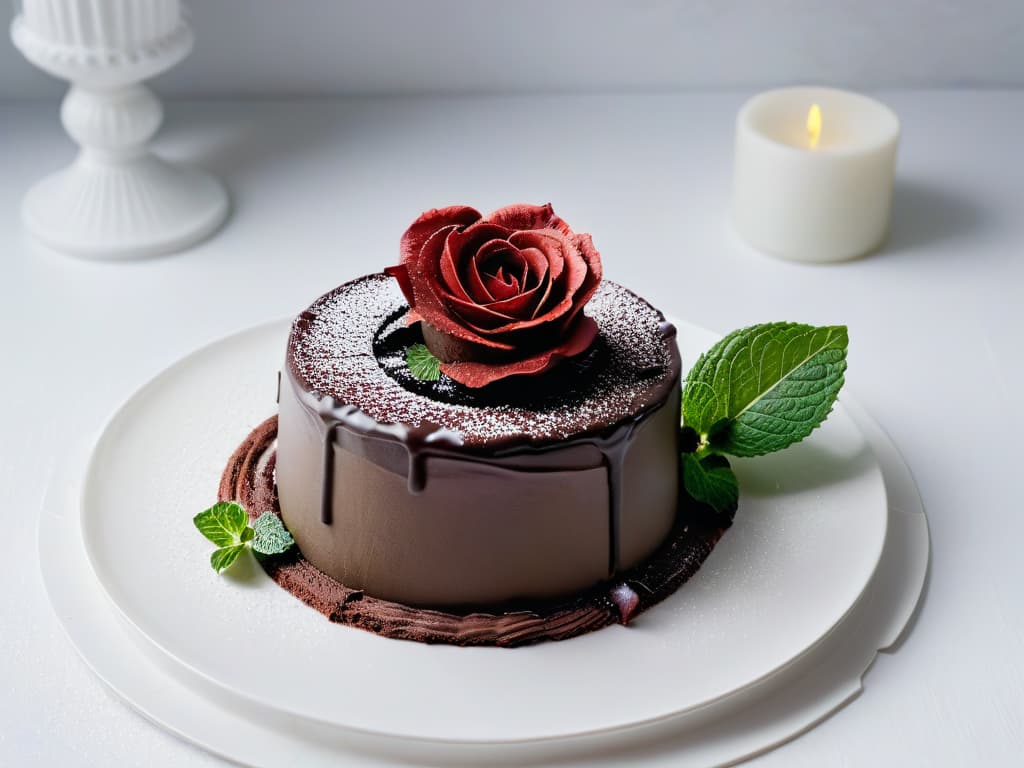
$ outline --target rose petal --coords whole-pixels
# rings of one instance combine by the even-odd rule
[[[509,242],[522,251],[532,248],[540,252],[548,267],[552,281],[558,280],[564,269],[564,250],[572,242],[556,230],[535,230],[531,231],[518,231],[509,236]]]
[[[486,248],[493,243],[502,248],[509,247],[503,230],[496,229],[489,233],[499,235],[491,240],[484,240],[485,234],[478,230],[472,233],[468,243],[466,238],[458,236],[454,238],[454,243],[447,241],[441,256],[440,263],[443,278],[453,294],[465,300],[484,304],[494,298],[483,284],[479,276],[469,265],[476,257],[480,249]]]
[[[514,240],[516,244],[537,243],[537,246],[522,248],[522,253],[532,259],[536,253],[542,261],[544,273],[538,286],[542,289],[534,294],[536,299],[533,303],[529,319],[535,319],[545,309],[551,292],[551,287],[563,271],[565,261],[561,251],[563,245],[559,240],[540,232],[518,232],[510,237],[510,241]]]
[[[440,262],[442,253],[449,237],[457,232],[457,225],[449,225],[434,232],[425,242],[420,250],[406,265],[407,270],[416,300],[416,305],[422,302],[427,294],[435,295],[439,297],[444,293],[440,284],[441,277]]]
[[[484,303],[493,300],[480,281],[478,275],[472,275],[470,265],[475,254],[486,244],[495,240],[504,244],[511,232],[505,228],[484,222],[483,221],[451,235],[446,243],[441,259],[441,267],[444,272],[445,280],[453,294],[468,300]],[[451,283],[453,279],[464,291],[458,291]]]
[[[475,316],[476,309],[482,312],[493,313],[503,324],[517,319],[526,320],[532,319],[535,304],[542,301],[544,290],[548,287],[547,283],[540,285],[502,301],[498,301],[483,305],[477,305],[463,308],[461,314]],[[494,323],[489,323],[493,327]]]
[[[554,229],[570,236],[572,232],[567,223],[555,214],[550,203],[542,206],[526,204],[516,204],[503,207],[493,212],[483,220],[504,226],[512,230],[533,230],[547,228]]]
[[[408,269],[413,291],[417,316],[442,332],[487,347],[504,350],[515,349],[511,343],[485,338],[468,327],[451,309],[452,302],[461,301],[444,286],[437,266],[449,238],[457,233],[457,229],[453,225],[437,232],[428,239]],[[501,318],[494,322],[507,322]]]
[[[473,301],[465,301],[452,296],[449,300],[452,308],[465,320],[473,326],[473,330],[485,335],[495,328],[507,329],[518,320],[531,320],[535,314],[537,307],[545,301],[551,284],[547,277],[547,264],[542,255],[538,254],[544,274],[540,283],[529,289],[505,299],[481,304]],[[504,242],[500,242],[501,247],[512,247]],[[486,276],[482,280],[490,286]]]
[[[588,268],[586,279],[577,292],[574,301],[574,307],[567,320],[569,324],[578,315],[597,289],[603,277],[603,269],[599,252],[594,246],[590,234],[580,234],[575,236],[575,242],[580,255],[586,263]]]
[[[446,238],[445,246],[442,251],[439,261],[439,266],[444,283],[452,294],[466,300],[473,300],[466,286],[459,275],[458,269],[455,263],[455,258],[449,245]]]
[[[508,298],[515,294],[510,292],[510,286],[506,285],[506,281],[500,281],[496,284],[492,276],[487,273],[491,265],[495,263],[522,261],[517,249],[504,239],[494,239],[483,244],[476,252],[466,267],[467,280],[471,283],[479,281],[485,291],[488,298],[479,302],[484,304]],[[517,286],[515,293],[521,290]],[[508,255],[503,259],[503,253]]]
[[[508,299],[516,297],[520,294],[520,286],[519,279],[504,272],[504,268],[502,265],[493,276],[484,272],[482,279],[490,294],[494,297],[495,301],[504,301]]]
[[[524,284],[520,285],[520,294],[504,301],[496,302],[487,305],[488,309],[507,315],[525,320],[533,319],[547,299],[550,288],[550,281],[548,277],[548,260],[537,248],[529,248],[519,252],[528,265],[527,276]],[[535,276],[538,271],[540,276]]]
[[[461,300],[455,297],[449,297],[449,304],[451,309],[467,326],[470,330],[483,336],[490,336],[493,331],[500,328],[503,332],[510,326],[518,322],[516,316],[503,313],[500,309],[492,309],[496,303],[478,304]]]
[[[403,263],[395,266],[385,268],[384,273],[396,279],[403,294],[410,307],[414,307],[415,303],[415,297],[407,267]]]
[[[540,249],[533,247],[520,249],[524,262],[524,270],[521,285],[524,291],[537,286],[546,278],[549,270],[548,265],[548,259]]]
[[[572,333],[556,347],[520,360],[499,364],[468,362],[442,363],[439,369],[451,378],[468,387],[478,388],[502,379],[519,375],[536,375],[548,370],[563,360],[580,354],[588,349],[596,337],[598,331],[596,323],[589,317],[583,315],[573,329]]]
[[[550,300],[546,300],[538,305],[536,310],[530,318],[516,320],[505,325],[489,329],[492,335],[528,329],[547,323],[562,320],[567,315],[575,316],[579,312],[575,307],[574,298],[578,290],[587,279],[588,264],[569,238],[554,230],[540,230],[532,232],[516,232],[509,240],[534,240],[540,244],[549,260],[554,276],[556,264],[564,266],[559,281],[552,276],[547,287]]]
[[[438,230],[447,226],[466,227],[481,219],[481,214],[473,208],[466,206],[452,206],[444,208],[429,210],[421,215],[406,231],[402,236],[400,249],[401,257],[401,263],[406,265],[417,256],[428,239]]]
[[[433,326],[440,332],[477,346],[492,350],[511,351],[516,349],[515,343],[504,340],[500,337],[491,337],[486,335],[486,330],[479,332],[477,326],[466,322],[464,318],[447,309],[442,311],[416,312],[418,319]]]
[[[402,263],[394,267],[385,268],[385,272],[396,279],[410,307],[415,307],[428,292],[433,292],[428,285],[430,276],[437,273],[435,266],[439,248],[443,247],[444,240],[449,233],[457,230],[457,225],[449,225],[434,232],[425,242],[422,248],[409,259],[402,257]]]

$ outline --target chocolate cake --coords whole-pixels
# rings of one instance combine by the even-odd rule
[[[680,360],[673,329],[658,311],[625,289],[605,280],[587,307],[599,327],[599,341],[588,357],[537,387],[520,385],[520,391],[477,392],[448,380],[414,386],[394,352],[408,346],[415,331],[404,324],[408,307],[394,280],[381,274],[352,281],[320,298],[294,321],[280,387],[277,480],[283,519],[306,559],[337,580],[374,596],[421,607],[488,605],[526,598],[550,598],[579,592],[645,559],[663,542],[675,520],[678,496]]]
[[[299,548],[289,559],[263,561],[274,580],[332,618],[386,635],[430,642],[508,645],[569,637],[628,617],[662,599],[699,568],[728,522],[680,512],[680,357],[673,328],[659,311],[624,287],[603,279],[600,258],[589,236],[575,233],[547,205],[502,208],[485,218],[469,207],[427,211],[403,235],[400,265],[347,283],[320,297],[294,320],[279,381],[279,415],[258,428],[233,456],[221,482],[220,497],[244,501],[252,516],[268,510],[280,515]]]

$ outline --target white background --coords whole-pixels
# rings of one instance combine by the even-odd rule
[[[163,92],[194,95],[239,95],[465,91],[492,93],[500,91],[754,87],[801,81],[879,87],[1024,86],[1024,2],[1017,0],[484,0],[188,0],[198,39],[194,56],[160,80]],[[0,45],[0,96],[57,96],[61,87],[20,59],[11,45]]]
[[[6,44],[0,44],[0,403],[6,404],[0,428],[0,521],[0,766],[169,766],[222,764],[145,723],[108,695],[73,652],[47,605],[35,561],[36,520],[51,480],[70,446],[90,440],[116,406],[156,372],[204,342],[268,319],[296,313],[321,291],[394,261],[398,234],[424,208],[462,201],[485,210],[516,200],[551,201],[574,227],[593,233],[609,274],[673,313],[721,332],[753,322],[787,319],[851,326],[849,388],[892,435],[918,480],[932,529],[933,563],[924,603],[905,646],[875,663],[861,698],[810,733],[755,763],[767,767],[1017,765],[1024,750],[1024,606],[1021,563],[1024,523],[1019,498],[1024,265],[1024,92],[1017,90],[932,90],[939,85],[1024,86],[1024,2],[658,2],[376,3],[192,0],[199,38],[195,55],[161,80],[160,90],[198,95],[388,91],[524,92],[516,97],[440,97],[171,102],[159,149],[215,170],[231,188],[236,213],[219,237],[187,254],[133,264],[94,264],[71,260],[35,247],[21,232],[16,207],[28,184],[74,156],[56,118],[59,84],[34,71]],[[741,103],[761,84],[820,80],[871,90],[896,110],[903,124],[892,233],[882,252],[859,262],[823,267],[788,264],[762,256],[740,242],[727,221],[733,119]],[[631,95],[537,96],[529,91],[663,90]],[[2,101],[3,95],[43,99],[38,105]]]

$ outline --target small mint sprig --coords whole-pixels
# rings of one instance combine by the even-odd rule
[[[721,513],[734,511],[738,502],[738,484],[724,454],[747,458],[781,450],[805,438],[827,418],[844,382],[848,337],[846,326],[815,327],[796,323],[770,323],[743,328],[728,335],[701,356],[688,375],[682,394],[683,485],[689,496]]]
[[[421,381],[437,381],[440,377],[440,361],[430,351],[425,344],[418,343],[410,346],[407,351],[406,356],[407,365],[412,376]]]
[[[211,555],[210,562],[213,569],[219,573],[231,566],[246,549],[251,548],[256,553],[269,556],[284,553],[294,545],[294,540],[276,514],[265,511],[250,527],[248,514],[243,506],[235,502],[219,502],[194,517],[193,521],[198,531],[218,547]]]

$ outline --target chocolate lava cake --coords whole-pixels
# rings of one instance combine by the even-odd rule
[[[582,591],[649,556],[666,537],[675,519],[678,496],[680,361],[673,330],[654,308],[624,289],[605,280],[587,307],[601,331],[592,354],[532,390],[481,394],[448,380],[426,385],[408,376],[403,354],[417,332],[404,324],[408,308],[395,282],[384,274],[349,282],[317,301],[293,323],[279,397],[277,481],[283,519],[306,559],[334,578],[374,596],[421,607],[487,605],[525,598],[552,598]]]
[[[280,514],[300,550],[291,560],[264,563],[275,580],[335,620],[391,636],[434,642],[510,645],[567,637],[622,620],[660,600],[696,571],[721,534],[723,525],[689,518],[680,508],[680,357],[673,327],[651,304],[602,276],[599,256],[588,235],[577,235],[547,206],[511,206],[485,217],[461,207],[427,212],[402,237],[402,265],[343,284],[317,300],[293,321],[279,383],[279,412],[241,446],[224,475],[220,496],[245,501],[252,516],[269,508]],[[414,350],[432,364],[424,373],[412,364]]]

